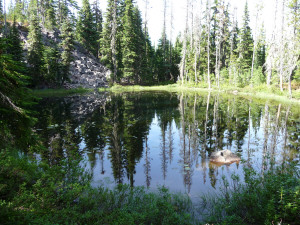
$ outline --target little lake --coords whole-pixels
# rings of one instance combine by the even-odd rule
[[[222,177],[230,178],[233,174],[238,176],[243,180],[243,167],[251,167],[259,172],[263,172],[274,165],[299,160],[300,146],[300,110],[298,106],[244,98],[237,96],[223,96],[217,93],[212,94],[155,92],[117,93],[104,93],[95,92],[85,95],[44,98],[35,106],[38,119],[35,129],[42,138],[44,144],[50,151],[46,154],[40,156],[53,164],[75,152],[83,158],[81,165],[92,173],[92,186],[104,185],[110,187],[122,183],[126,183],[133,186],[143,186],[153,189],[163,185],[167,187],[172,191],[186,193],[193,198],[197,198],[202,194],[213,190],[218,191],[219,187],[223,184]],[[228,165],[217,165],[209,162],[209,157],[213,151],[228,149],[237,154],[243,159],[239,162]]]

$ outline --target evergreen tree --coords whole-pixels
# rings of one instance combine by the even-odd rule
[[[60,57],[60,53],[57,45],[54,41],[53,43],[52,41],[51,46],[45,46],[43,53],[44,71],[43,69],[44,73],[43,80],[51,84],[55,83],[60,76],[60,65],[59,61]]]
[[[96,56],[97,54],[97,40],[98,38],[95,23],[94,25],[93,15],[91,9],[90,4],[88,0],[83,0],[82,4],[83,4],[78,14],[78,19],[76,28],[77,40],[90,52]]]
[[[69,75],[69,70],[71,62],[73,61],[72,52],[74,50],[73,33],[72,27],[69,20],[67,20],[62,24],[61,37],[62,39],[61,46],[63,50],[61,54],[61,64],[62,68],[61,72],[61,76],[59,80],[59,82],[61,85],[65,82],[64,81],[68,80]]]
[[[125,79],[126,77],[127,82],[131,82],[134,80],[136,84],[138,81],[138,75],[136,69],[136,63],[138,59],[137,49],[138,39],[137,33],[135,25],[134,10],[133,12],[134,7],[132,1],[133,0],[125,0],[125,10],[124,15],[122,19],[123,23],[122,49],[123,56],[122,60],[124,68],[123,69],[123,75]]]
[[[23,57],[23,49],[21,45],[21,42],[18,28],[16,23],[15,18],[14,18],[12,27],[10,28],[9,33],[7,38],[8,43],[7,48],[7,53],[11,55],[13,60],[19,62],[21,62]]]
[[[97,45],[96,47],[97,57],[99,57],[99,53],[100,47],[98,39],[99,39],[102,33],[102,25],[103,21],[102,12],[100,8],[100,5],[99,0],[95,0],[93,5],[92,6],[92,10],[94,22],[96,29]]]
[[[112,56],[111,47],[110,49],[111,43],[111,38],[112,28],[113,14],[114,0],[109,0],[106,12],[106,21],[104,24],[103,29],[100,40],[99,39],[100,45],[100,59],[102,63],[112,71],[113,71]]]
[[[54,0],[48,0],[46,1],[45,2],[45,10],[44,23],[45,27],[49,29],[53,29],[56,25],[55,12],[55,4]]]
[[[248,3],[246,2],[244,11],[243,22],[242,27],[239,34],[240,38],[238,45],[238,50],[239,56],[238,60],[239,68],[239,76],[240,82],[245,85],[248,80],[249,82],[250,74],[250,70],[252,61],[253,47],[253,40],[249,23],[250,23],[250,18],[248,8]]]
[[[43,61],[43,53],[44,47],[42,41],[42,37],[41,28],[39,24],[39,21],[36,15],[37,12],[35,3],[36,2],[32,1],[31,6],[31,13],[29,29],[28,40],[29,47],[28,48],[28,56],[27,54],[28,59],[27,60],[30,67],[30,73],[32,77],[33,81],[33,85],[37,85],[42,79],[42,70],[44,62]]]

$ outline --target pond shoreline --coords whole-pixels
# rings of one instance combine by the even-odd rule
[[[180,92],[196,92],[201,93],[199,92],[205,93],[209,92],[216,93],[222,93],[226,95],[232,95],[246,97],[253,97],[257,99],[270,100],[277,101],[275,102],[285,103],[300,104],[300,98],[296,97],[291,99],[284,95],[279,95],[275,93],[270,93],[266,91],[256,91],[253,87],[252,89],[246,88],[224,88],[219,90],[214,88],[210,90],[208,88],[198,87],[181,86],[176,84],[171,85],[151,86],[137,86],[139,85],[127,86],[115,85],[111,87],[107,88],[91,89],[80,88],[74,89],[40,89],[32,90],[33,94],[38,97],[58,97],[70,95],[75,94],[83,94],[97,90],[101,92],[109,91],[110,92],[128,92],[151,91],[157,91]]]
[[[271,93],[264,91],[258,91],[253,88],[251,90],[249,87],[243,88],[229,88],[227,87],[219,89],[214,88],[210,89],[202,87],[192,87],[185,85],[182,86],[177,84],[170,84],[172,85],[150,86],[137,86],[139,85],[127,86],[115,85],[111,87],[107,88],[99,88],[99,91],[126,92],[131,91],[129,92],[148,91],[159,91],[180,92],[184,91],[189,92],[203,92],[222,93],[230,95],[235,95],[245,97],[252,97],[260,99],[268,99],[273,100],[278,102],[293,103],[300,104],[300,98],[293,98],[291,99],[287,96],[283,95],[279,95],[275,93]],[[283,94],[287,94],[284,91]]]

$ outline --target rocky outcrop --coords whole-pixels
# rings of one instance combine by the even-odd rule
[[[222,151],[213,152],[210,157],[210,161],[215,163],[230,164],[234,162],[237,162],[241,160],[241,158],[235,154],[233,153],[229,150],[220,150]]]
[[[71,75],[70,77],[70,81],[65,84],[65,88],[77,88],[79,87],[90,88],[107,87],[107,79],[110,75],[110,71],[104,66],[97,61],[95,57],[91,56],[80,51],[80,47],[79,49],[77,45],[73,53],[74,60],[71,64],[70,71]]]
[[[97,58],[87,52],[80,44],[76,42],[74,47],[75,47],[72,55],[74,60],[71,64],[69,73],[70,71],[69,81],[65,82],[64,87],[69,89],[82,87],[83,88],[92,88],[107,87],[108,83],[107,80],[111,74],[110,70],[101,64]],[[43,43],[48,46],[51,46],[53,42],[58,43],[62,42],[59,35],[60,33],[57,29],[53,30],[42,29],[42,35]],[[28,29],[20,25],[18,26],[20,33],[20,35],[25,51],[28,49]]]

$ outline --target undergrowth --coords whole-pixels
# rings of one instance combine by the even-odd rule
[[[93,188],[89,185],[91,177],[78,166],[78,161],[74,160],[62,161],[57,165],[50,166],[42,162],[38,163],[34,161],[30,161],[29,158],[16,154],[12,155],[11,151],[1,151],[0,156],[0,218],[1,224],[192,224],[191,206],[191,202],[186,196],[178,194],[170,194],[167,188],[162,187],[156,192],[150,192],[142,187],[133,188],[126,185],[120,185],[111,190],[102,187],[98,188]]]
[[[202,201],[202,210],[205,215],[205,223],[214,224],[292,224],[299,224],[300,218],[300,179],[299,168],[296,166],[289,166],[287,169],[281,166],[272,171],[268,171],[262,174],[260,174],[249,168],[244,169],[245,182],[241,184],[239,177],[235,175],[232,175],[230,182],[223,177],[223,185],[219,194],[213,196],[209,195],[203,196]]]

